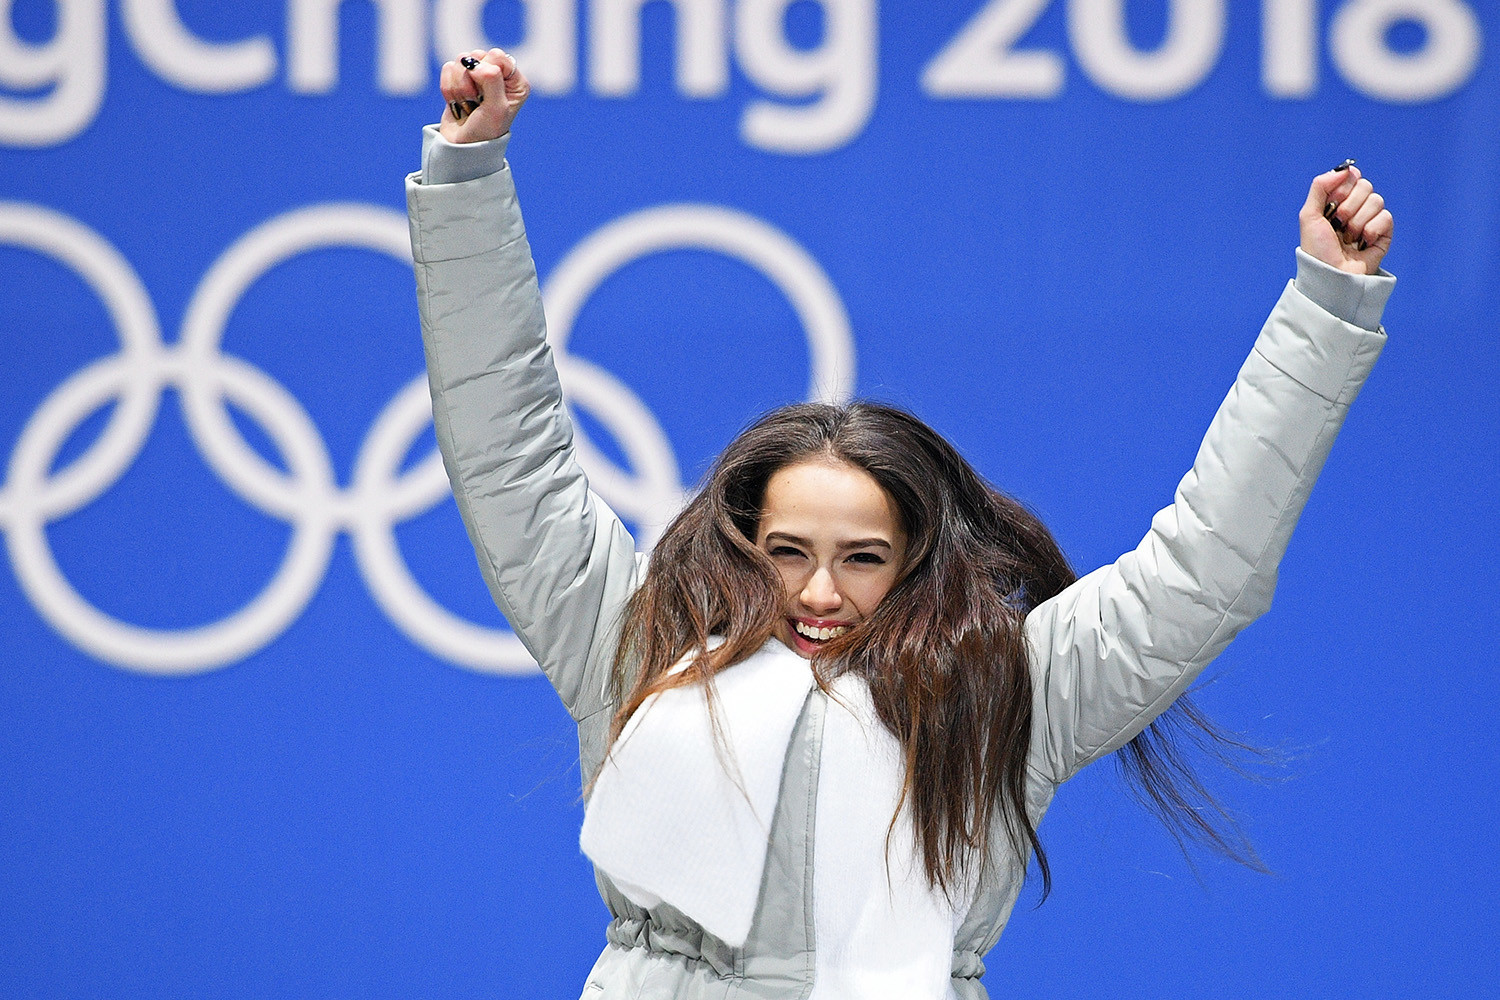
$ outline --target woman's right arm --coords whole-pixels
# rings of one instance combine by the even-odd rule
[[[636,586],[640,570],[633,541],[614,513],[590,489],[573,453],[572,432],[546,336],[538,283],[504,150],[510,123],[525,97],[525,80],[504,52],[472,53],[479,65],[469,72],[452,62],[443,69],[443,92],[447,101],[484,95],[484,102],[461,123],[446,111],[442,125],[443,141],[429,134],[421,173],[408,177],[406,186],[424,346],[433,401],[435,432],[459,509],[493,599],[577,720],[609,707],[607,685],[613,658],[618,613]],[[446,142],[477,145],[433,149]]]

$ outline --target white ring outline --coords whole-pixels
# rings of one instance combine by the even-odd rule
[[[322,580],[332,553],[337,527],[329,518],[309,517],[297,522],[281,566],[265,589],[241,609],[212,624],[188,629],[148,629],[122,622],[98,610],[77,593],[57,564],[45,537],[45,520],[21,505],[13,507],[7,538],[12,560],[25,592],[49,623],[74,644],[102,660],[142,672],[175,675],[197,673],[236,662],[268,644],[299,616]],[[33,433],[33,427],[72,427],[118,392],[125,367],[106,361],[84,370],[85,380],[76,376],[64,387],[81,386],[74,391],[54,394],[38,412],[47,416],[27,426],[26,436],[38,439],[31,447],[40,461],[49,462],[67,435]],[[296,452],[289,448],[288,429],[298,425],[284,415],[290,411],[264,407],[268,391],[289,395],[256,368],[225,358],[218,373],[223,390],[263,423],[296,470]]]
[[[694,249],[720,253],[749,265],[771,280],[786,296],[808,336],[811,353],[807,400],[842,404],[851,399],[855,383],[855,354],[848,316],[836,288],[816,260],[789,236],[757,217],[721,206],[681,203],[640,210],[610,222],[581,241],[554,269],[542,291],[549,328],[549,341],[558,355],[566,354],[567,341],[582,306],[604,280],[625,265],[655,253],[679,249]]]

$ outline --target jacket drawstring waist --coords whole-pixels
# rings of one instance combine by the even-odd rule
[[[620,918],[613,919],[606,930],[606,937],[609,943],[624,948],[640,948],[705,963],[721,978],[730,978],[738,975],[736,955],[733,949],[697,928],[685,927],[675,928],[653,923],[650,919]]]
[[[951,978],[958,979],[980,979],[986,971],[982,956],[974,950],[956,950],[953,954],[951,972]]]

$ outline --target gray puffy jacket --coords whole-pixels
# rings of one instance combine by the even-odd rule
[[[1170,704],[1243,627],[1267,609],[1287,541],[1349,406],[1384,345],[1377,319],[1394,279],[1343,275],[1299,256],[1299,278],[1285,289],[1206,434],[1192,468],[1137,547],[1036,608],[1027,619],[1035,695],[1029,793],[1032,818],[1039,821],[1059,785],[1085,765],[1122,747]],[[463,519],[493,598],[578,723],[582,774],[591,776],[601,763],[614,707],[607,696],[618,613],[644,573],[644,562],[617,516],[592,492],[572,453],[572,431],[548,347],[537,280],[508,165],[470,181],[424,184],[416,173],[406,180],[411,234],[437,438]],[[605,948],[583,988],[583,998],[713,998],[804,998],[813,992],[812,860],[823,694],[809,694],[789,746],[757,913],[746,945],[731,949],[668,905],[643,911],[596,871],[599,889],[612,916]],[[1025,867],[1006,854],[976,894],[953,944],[952,995],[967,1000],[984,998],[982,958],[999,939],[1022,884]],[[508,136],[491,153],[497,163]]]

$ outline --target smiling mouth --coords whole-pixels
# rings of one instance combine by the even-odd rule
[[[790,619],[794,631],[797,635],[811,642],[819,643],[844,634],[849,630],[850,625],[838,625],[822,627],[814,626],[797,619]]]

